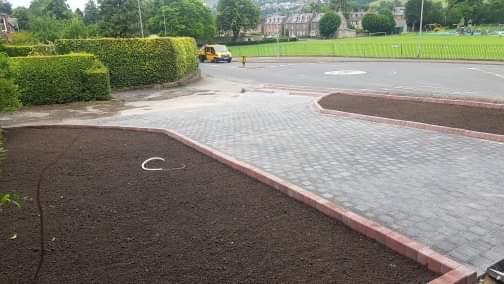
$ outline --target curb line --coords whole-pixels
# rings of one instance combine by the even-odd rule
[[[405,120],[394,119],[376,116],[326,109],[320,105],[320,101],[325,97],[339,94],[337,93],[331,93],[333,94],[324,95],[314,101],[313,105],[316,110],[317,111],[323,114],[346,117],[370,121],[372,122],[383,123],[434,131],[447,134],[454,134],[468,137],[497,142],[504,143],[504,135],[476,131],[459,128],[455,128]],[[495,109],[504,110],[504,103],[497,103],[456,99],[425,97],[402,96],[386,94],[360,93],[345,93],[345,95],[360,96],[397,100],[446,104],[457,105],[490,109]]]
[[[475,270],[459,263],[401,234],[391,230],[377,223],[346,209],[339,207],[334,203],[264,171],[252,165],[245,163],[176,132],[172,130],[151,128],[81,125],[42,125],[40,126],[28,126],[24,128],[72,128],[82,129],[86,128],[105,129],[115,129],[165,134],[191,148],[269,186],[270,186],[307,205],[316,209],[322,213],[343,223],[352,229],[382,244],[398,253],[411,259],[430,270],[441,275],[427,284],[475,284],[477,280],[477,274]],[[21,127],[10,127],[4,129],[13,129]]]

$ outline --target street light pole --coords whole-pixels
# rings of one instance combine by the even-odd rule
[[[144,37],[144,32],[143,27],[142,16],[141,11],[140,0],[137,0],[138,8],[139,17],[140,25],[141,35],[143,39]]]
[[[423,26],[423,22],[424,4],[424,0],[422,0],[421,5],[420,21],[419,32],[419,40],[418,38],[419,43],[417,45],[417,58],[421,57],[420,56],[420,43],[422,36]]]
[[[281,26],[280,22],[277,22],[277,56],[279,59],[280,55],[280,47],[279,40],[281,28]],[[279,6],[279,0],[277,0],[277,20],[280,20],[280,16],[279,11],[280,7]]]

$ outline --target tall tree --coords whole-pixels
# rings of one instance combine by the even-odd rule
[[[12,14],[13,14],[14,17],[17,18],[18,26],[21,31],[27,30],[29,27],[29,9],[24,7],[18,7],[14,9]]]
[[[48,16],[42,16],[38,17],[35,17],[30,20],[30,30],[35,36],[38,40],[45,43],[52,42],[56,39],[61,38],[63,30],[64,23],[53,18]]]
[[[84,11],[84,22],[87,24],[96,24],[99,20],[99,14],[100,12],[94,0],[90,0],[86,3]]]
[[[99,24],[99,29],[103,35],[113,37],[131,37],[140,35],[140,25],[137,2],[136,0],[99,0],[100,8],[100,16],[101,20]]]
[[[190,36],[195,38],[200,42],[204,42],[212,38],[215,33],[215,22],[211,12],[200,0],[173,0],[167,5],[160,8],[154,16],[148,19],[148,27],[150,32],[164,35],[177,36]]]
[[[78,8],[77,8],[74,13],[75,16],[81,18],[85,17],[84,16],[83,12]]]
[[[405,12],[406,20],[408,25],[414,30],[418,30],[420,25],[420,17],[422,0],[410,0],[406,3]],[[425,0],[424,2],[423,25],[432,24],[431,14],[432,16],[432,9],[433,5],[430,0]]]
[[[327,38],[330,37],[334,36],[341,23],[341,19],[340,18],[334,11],[331,11],[327,13],[320,19],[320,24],[319,28],[320,32],[320,35]]]
[[[45,11],[46,15],[50,16],[57,20],[64,20],[72,18],[72,12],[69,7],[65,0],[50,0],[46,7],[45,6]]]
[[[219,0],[217,7],[217,26],[220,31],[231,31],[233,35],[233,40],[237,40],[242,29],[251,29],[256,27],[259,21],[260,11],[258,6],[251,0]]]
[[[12,12],[12,7],[10,3],[6,0],[0,0],[0,13],[11,14]]]

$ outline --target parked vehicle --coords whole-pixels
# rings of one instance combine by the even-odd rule
[[[215,62],[224,61],[230,63],[232,60],[232,55],[225,45],[205,45],[200,49],[199,54],[199,58],[200,62],[209,61],[215,63]]]

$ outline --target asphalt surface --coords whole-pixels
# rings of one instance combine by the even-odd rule
[[[504,65],[464,63],[407,62],[383,62],[378,61],[334,62],[294,63],[280,60],[279,62],[269,63],[249,63],[244,69],[239,62],[214,64],[206,63],[200,65],[205,75],[213,77],[250,83],[267,84],[278,84],[317,88],[333,88],[359,90],[411,95],[444,96],[466,98],[481,98],[504,101]],[[354,75],[328,75],[324,73],[334,71],[365,71],[356,73],[365,73]]]

